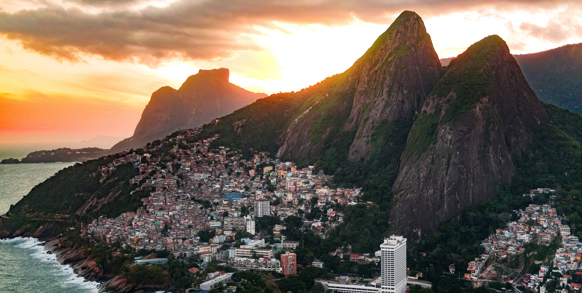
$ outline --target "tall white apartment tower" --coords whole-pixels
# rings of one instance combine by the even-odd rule
[[[407,288],[406,261],[406,243],[407,239],[400,236],[391,236],[390,238],[386,238],[380,246],[381,250],[381,281],[382,279],[381,290],[382,293],[405,293]]]
[[[255,221],[250,219],[250,216],[249,219],[246,220],[246,232],[251,233],[249,234],[255,235]]]
[[[254,210],[255,218],[259,218],[263,216],[269,216],[270,214],[270,202],[267,200],[257,200],[256,202],[255,200],[255,205]]]

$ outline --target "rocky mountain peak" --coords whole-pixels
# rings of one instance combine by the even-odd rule
[[[197,127],[209,122],[213,119],[226,115],[265,96],[264,94],[252,93],[229,82],[229,70],[225,68],[208,70],[201,70],[196,74],[189,77],[178,90],[166,86],[159,89],[152,94],[150,101],[146,107],[132,137],[124,140],[113,147],[112,150],[119,151],[129,148],[140,147],[148,142],[165,136],[179,129]]]
[[[349,150],[342,150],[350,162],[369,158],[371,150],[383,147],[384,142],[372,142],[372,136],[388,127],[394,122],[410,127],[426,97],[442,74],[442,67],[422,20],[415,12],[405,11],[377,39],[364,55],[357,60],[352,67],[345,72],[330,78],[313,88],[308,99],[311,104],[304,113],[297,116],[296,122],[292,123],[279,139],[280,147],[277,155],[290,158],[298,158],[318,155],[323,149],[326,141],[342,133],[355,138],[350,143]]]
[[[391,221],[399,231],[414,239],[436,228],[439,223],[458,216],[464,209],[475,206],[497,195],[498,185],[509,183],[515,174],[514,157],[526,148],[531,141],[530,131],[549,120],[543,106],[529,86],[503,40],[497,36],[489,36],[471,46],[451,62],[445,74],[439,81],[423,105],[421,113],[414,123],[407,140],[407,146],[402,155],[399,173],[393,187],[395,196]]]
[[[209,80],[210,79],[221,80],[219,81],[229,82],[229,69],[225,68],[219,68],[217,69],[209,69],[211,70],[200,69],[197,75],[194,75],[194,76],[205,79]]]
[[[411,123],[418,113],[426,97],[440,78],[442,71],[440,62],[421,18],[416,13],[409,11],[404,11],[394,22],[376,41],[363,57],[358,60],[354,66],[352,76],[357,82],[353,105],[348,124],[344,127],[346,131],[357,130],[356,137],[350,148],[348,159],[354,161],[367,158],[373,147],[371,138],[380,124],[396,122]]]
[[[190,91],[198,89],[201,87],[208,87],[209,85],[216,86],[220,86],[220,84],[229,84],[229,69],[225,68],[221,68],[217,69],[213,69],[209,70],[200,69],[198,73],[187,78],[178,91]]]

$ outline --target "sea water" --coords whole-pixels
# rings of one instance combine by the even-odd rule
[[[38,240],[33,238],[19,238],[0,240],[0,292],[63,292],[61,293],[76,292],[82,293],[89,292],[98,292],[98,288],[99,284],[95,282],[87,282],[82,278],[77,276],[69,266],[59,264],[54,254],[48,254]]]
[[[0,214],[6,213],[9,209],[11,204],[15,204],[31,190],[35,186],[44,181],[59,171],[75,163],[32,163],[30,164],[0,164]]]
[[[39,241],[33,238],[17,238],[0,240],[0,292],[78,292],[82,293],[89,292],[97,292],[97,282],[85,282],[83,278],[77,277],[68,265],[60,265],[53,254],[47,254]],[[72,165],[75,163],[43,163],[39,164],[22,164],[8,165],[0,164],[0,214],[6,213],[11,205],[16,203],[34,187],[64,168]],[[0,159],[7,157],[1,154]]]

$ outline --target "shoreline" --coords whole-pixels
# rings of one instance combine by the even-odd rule
[[[6,163],[0,162],[0,165],[13,165],[30,164],[42,164],[65,163],[82,163],[88,160],[79,161],[81,160],[73,160],[71,161],[52,161],[34,162],[26,162],[10,163]]]
[[[81,252],[70,247],[61,242],[62,239],[58,237],[35,237],[24,232],[22,235],[14,236],[16,235],[0,235],[0,240],[23,239],[33,239],[38,241],[37,246],[43,246],[43,252],[47,255],[53,255],[58,263],[64,266],[68,266],[76,277],[82,278],[86,282],[92,282],[100,284],[96,288],[98,293],[115,293],[138,292],[175,292],[170,288],[162,288],[134,285],[128,282],[128,280],[118,275],[112,276],[103,274],[102,271],[94,261],[87,258]]]
[[[68,260],[66,256],[60,248],[58,248],[58,239],[48,241],[38,238],[26,236],[19,236],[15,237],[2,238],[1,240],[10,242],[14,241],[21,242],[16,246],[24,250],[29,250],[30,258],[35,260],[35,262],[55,262],[64,267],[56,270],[59,271],[65,271],[65,274],[71,274],[67,276],[60,276],[59,278],[68,283],[75,283],[84,288],[93,292],[114,293],[113,291],[102,290],[105,281],[93,278],[88,274],[84,274],[79,271],[79,269],[86,260],[82,260],[67,263]]]
[[[0,240],[23,239],[29,239],[38,241],[37,246],[42,246],[43,252],[47,255],[54,255],[56,261],[61,265],[66,266],[72,270],[72,272],[76,277],[81,278],[86,282],[93,282],[99,284],[95,289],[100,293],[114,293],[131,292],[134,286],[129,286],[126,280],[118,276],[111,277],[103,275],[101,270],[94,261],[90,260],[78,251],[61,243],[61,239],[57,237],[53,238],[37,237],[29,235],[21,235],[17,236],[11,235],[12,236],[0,238]]]

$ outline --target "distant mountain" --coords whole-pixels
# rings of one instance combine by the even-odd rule
[[[521,68],[525,77],[540,99],[544,102],[552,104],[582,115],[582,44],[576,44],[574,45],[568,45],[554,49],[542,52],[530,54],[514,56]]]
[[[66,162],[82,162],[104,156],[110,153],[110,151],[105,149],[91,147],[91,148],[74,149],[66,148],[61,148],[50,150],[44,150],[31,152],[26,157],[21,160],[11,158],[0,161],[0,164],[36,163],[43,163]]]
[[[132,137],[125,139],[113,146],[111,150],[116,152],[131,148],[138,148],[149,142],[163,137],[179,129],[198,127],[216,118],[226,115],[259,99],[266,96],[265,94],[250,92],[229,82],[229,70],[225,68],[210,70],[200,70],[198,74],[189,77],[178,90],[166,86],[159,89],[152,94],[150,101],[146,107]]]
[[[520,67],[527,81],[538,97],[542,101],[582,115],[582,44],[572,44],[542,52],[520,55],[513,55]],[[440,59],[442,66],[448,66],[453,58]]]

